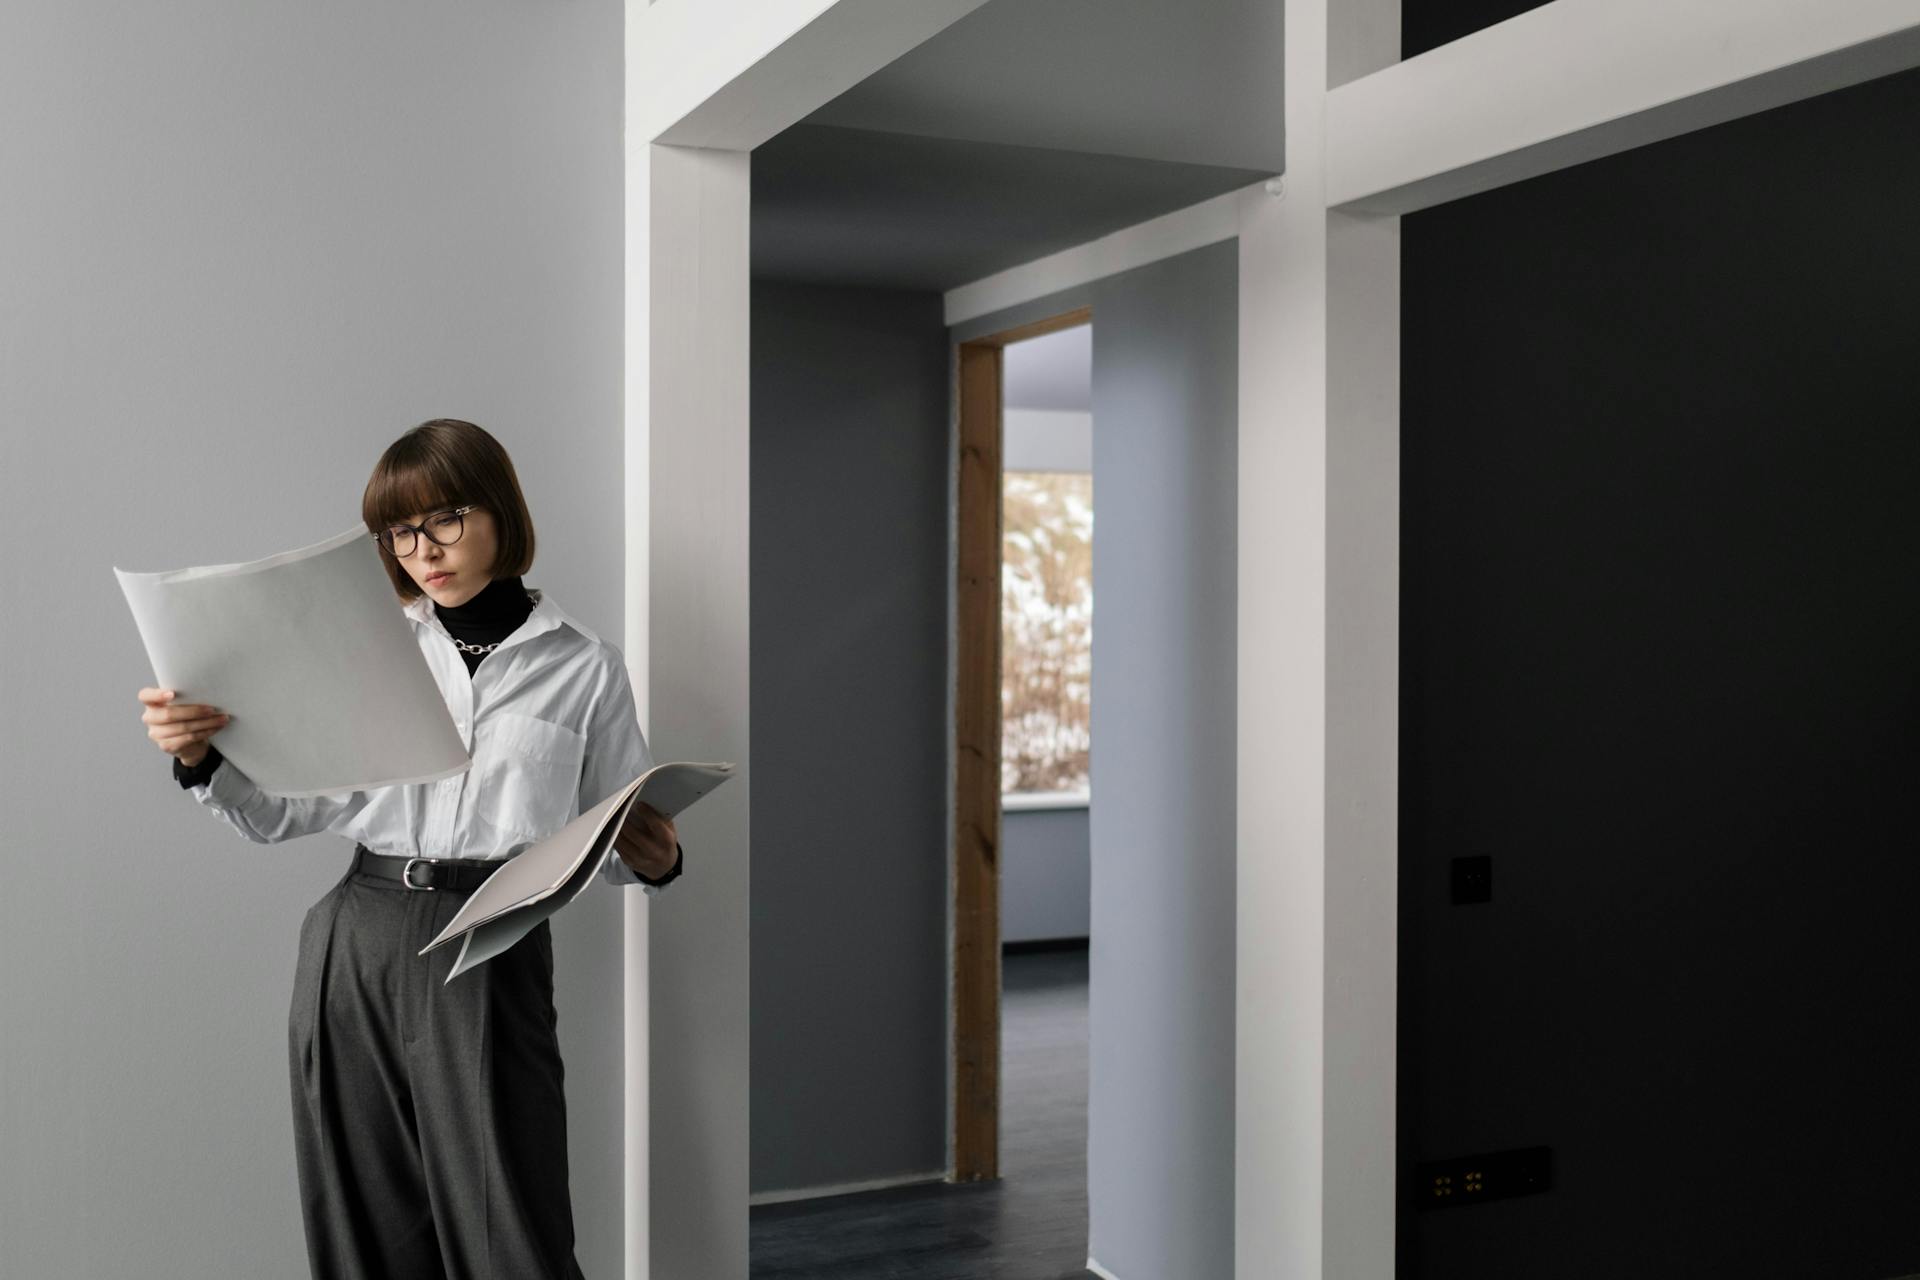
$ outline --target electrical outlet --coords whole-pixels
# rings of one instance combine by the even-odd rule
[[[1452,904],[1456,905],[1491,902],[1491,860],[1490,856],[1453,858],[1451,865]]]
[[[1412,1186],[1419,1208],[1448,1208],[1543,1192],[1551,1187],[1551,1148],[1537,1147],[1455,1158],[1417,1165]]]

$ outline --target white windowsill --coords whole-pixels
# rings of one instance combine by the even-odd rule
[[[1090,793],[1085,791],[1071,792],[1003,793],[1001,805],[1003,812],[1082,809],[1090,808]]]

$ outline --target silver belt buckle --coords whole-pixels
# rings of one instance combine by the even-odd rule
[[[405,887],[411,890],[421,890],[432,891],[438,887],[428,884],[415,884],[411,877],[411,868],[416,863],[426,863],[433,866],[435,859],[423,857],[410,857],[404,865],[401,879]]]

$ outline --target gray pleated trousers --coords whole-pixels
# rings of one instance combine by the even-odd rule
[[[552,936],[545,920],[506,952],[443,985],[460,946],[456,942],[419,956],[472,891],[416,890],[352,869],[307,912],[301,929],[288,1032],[296,1159],[309,1262],[314,1280],[583,1280],[576,1261],[568,1179],[563,1076],[552,997]]]

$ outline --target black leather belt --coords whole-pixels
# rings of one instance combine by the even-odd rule
[[[457,859],[414,857],[404,858],[379,854],[356,843],[353,871],[397,881],[410,890],[470,890],[478,887],[504,864],[503,860]]]

